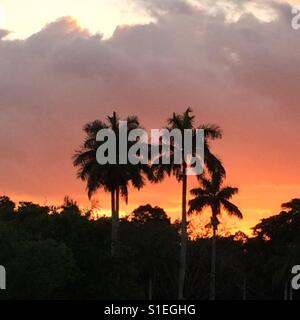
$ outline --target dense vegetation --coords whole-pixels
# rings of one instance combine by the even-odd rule
[[[93,220],[88,212],[82,213],[76,203],[69,199],[60,207],[47,207],[27,202],[21,203],[17,206],[8,197],[0,197],[0,263],[7,268],[7,291],[0,291],[0,299],[150,299],[177,299],[180,232],[180,223],[172,223],[163,209],[147,205],[139,207],[128,217],[120,220],[120,244],[119,254],[112,257],[110,251],[111,229],[111,219],[105,218]],[[283,205],[284,212],[263,220],[253,228],[254,237],[248,238],[242,233],[226,237],[218,237],[216,269],[216,299],[281,299],[289,297],[289,283],[291,266],[298,263],[297,258],[300,252],[300,200],[296,199]],[[187,299],[209,299],[209,291],[211,248],[211,239],[206,237],[194,239],[188,238],[187,268],[184,294]],[[293,291],[293,299],[300,298],[298,292]]]

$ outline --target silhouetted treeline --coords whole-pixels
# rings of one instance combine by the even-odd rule
[[[67,199],[62,207],[58,208],[37,205],[29,202],[20,203],[18,207],[7,197],[0,197],[0,263],[7,268],[7,291],[0,291],[0,299],[176,299],[177,295],[180,231],[180,225],[176,223],[172,224],[163,209],[148,205],[139,207],[128,217],[120,220],[120,248],[118,256],[112,258],[110,253],[111,225],[111,218],[91,219],[88,212],[83,215],[76,203]],[[216,299],[290,299],[291,291],[289,286],[291,266],[298,263],[297,258],[300,252],[300,211],[296,208],[288,208],[278,215],[262,220],[254,229],[255,237],[251,238],[240,232],[231,237],[218,237],[216,272]],[[199,238],[188,242],[187,272],[186,276],[185,295],[187,299],[208,299],[211,251],[211,241],[207,238]],[[293,299],[300,298],[299,293],[293,290]]]

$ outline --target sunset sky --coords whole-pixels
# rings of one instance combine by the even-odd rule
[[[244,221],[224,218],[225,226],[232,231],[240,229],[246,232],[263,218],[279,212],[281,203],[300,196],[300,32],[291,28],[291,3],[300,5],[300,1],[244,0],[60,0],[0,0],[0,194],[8,195],[15,201],[23,200],[51,204],[60,204],[65,195],[69,195],[85,207],[90,207],[83,182],[76,180],[76,171],[73,167],[71,157],[83,140],[82,128],[85,123],[97,119],[103,119],[114,110],[122,116],[138,115],[143,126],[148,129],[166,126],[166,119],[174,112],[183,112],[189,105],[194,109],[197,123],[212,123],[220,125],[224,132],[223,140],[212,143],[212,150],[221,157],[227,170],[227,183],[239,187],[241,193],[233,199],[244,214]],[[138,205],[148,203],[161,206],[174,218],[180,217],[181,187],[173,178],[158,185],[147,185],[142,191],[130,191],[128,207],[122,202],[121,211],[129,213]],[[110,197],[102,192],[96,195],[102,213],[109,214]],[[195,186],[195,182],[191,181],[189,187]]]

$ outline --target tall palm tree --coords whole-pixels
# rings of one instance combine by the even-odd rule
[[[182,183],[182,207],[181,230],[181,241],[179,265],[178,288],[178,299],[183,299],[184,293],[184,288],[186,269],[187,243],[188,242],[187,227],[187,211],[186,207],[187,201],[187,172],[186,174],[187,167],[187,163],[184,157],[184,141],[182,141],[182,158],[183,160],[181,164],[175,164],[173,160],[176,148],[175,144],[171,149],[170,156],[170,165],[161,163],[153,165],[152,168],[155,175],[158,180],[163,180],[167,174],[169,176],[173,175],[176,177],[177,181]],[[200,129],[204,129],[204,162],[209,172],[218,172],[220,176],[225,176],[225,171],[219,159],[210,152],[209,140],[218,139],[222,137],[222,131],[218,126],[212,125],[202,125],[197,128]],[[194,120],[195,116],[191,115],[193,109],[189,108],[182,114],[173,113],[172,117],[168,119],[168,130],[179,129],[183,138],[184,134],[184,130],[189,129],[193,130],[193,139],[196,135],[196,128],[194,125]],[[195,148],[197,144],[193,143],[193,147]]]
[[[242,219],[242,214],[238,207],[229,201],[233,196],[238,193],[238,188],[227,186],[222,186],[223,178],[218,174],[214,173],[210,179],[203,176],[200,179],[202,186],[191,190],[191,194],[195,197],[189,201],[189,209],[188,213],[190,214],[194,212],[198,213],[202,212],[205,207],[210,207],[212,213],[211,220],[211,224],[213,232],[212,241],[211,272],[210,277],[210,294],[209,296],[210,300],[215,300],[216,259],[216,245],[218,224],[219,224],[218,216],[220,216],[222,210],[226,211],[229,215],[238,217],[238,218]]]
[[[77,177],[86,182],[86,186],[89,198],[99,189],[106,191],[111,193],[111,209],[112,221],[111,244],[111,255],[114,256],[117,250],[118,244],[119,214],[119,205],[120,195],[124,198],[127,204],[128,198],[128,187],[130,182],[134,188],[141,189],[145,183],[145,177],[152,179],[151,171],[148,164],[140,164],[136,165],[119,163],[119,122],[120,120],[115,111],[112,116],[107,116],[107,123],[97,120],[85,125],[83,129],[86,135],[83,145],[75,153],[73,157],[73,165],[78,168]],[[104,142],[96,141],[97,133],[103,129],[110,129],[116,134],[117,156],[116,154],[117,164],[112,164],[108,163],[101,165],[97,162],[96,155],[97,150]],[[134,129],[140,128],[139,122],[137,116],[127,117],[127,135]],[[134,142],[128,141],[128,150]]]

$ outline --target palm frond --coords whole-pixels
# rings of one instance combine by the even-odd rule
[[[198,197],[205,196],[206,196],[210,193],[206,192],[208,191],[202,188],[193,188],[195,189],[191,189],[190,192],[193,195]]]
[[[221,161],[218,157],[213,154],[212,154],[207,145],[205,145],[204,154],[204,159],[206,167],[209,173],[212,173],[218,175],[223,178],[227,177],[226,176],[226,172],[224,167]]]
[[[193,199],[189,200],[189,203],[188,201],[189,207],[188,214],[192,214],[194,212],[198,213],[202,212],[205,207],[210,205],[210,198],[208,197],[196,197]]]
[[[232,198],[233,195],[237,194],[239,190],[238,188],[234,187],[226,186],[228,187],[224,187],[219,191],[218,196],[219,197],[223,199],[224,199],[228,200]]]
[[[223,199],[222,198],[221,202],[224,208],[227,212],[229,215],[238,217],[240,219],[244,218],[243,217],[243,215],[237,206],[227,200]]]
[[[199,129],[203,129],[204,131],[204,135],[205,139],[210,139],[214,140],[217,139],[221,139],[223,135],[223,133],[221,129],[218,125],[210,124],[204,124],[199,127]]]

